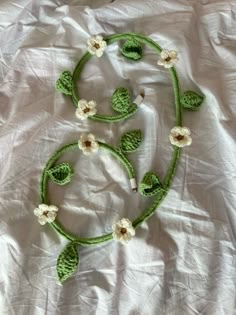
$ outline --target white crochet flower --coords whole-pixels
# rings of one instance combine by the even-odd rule
[[[96,108],[96,102],[92,100],[88,102],[88,101],[84,99],[80,99],[78,103],[78,108],[77,108],[75,113],[78,119],[83,120],[87,119],[90,115],[91,116],[95,115],[97,111]]]
[[[105,40],[103,40],[103,37],[99,35],[97,35],[97,36],[89,38],[87,42],[88,46],[87,51],[93,55],[95,55],[95,53],[97,57],[101,57],[103,54],[107,46],[107,44]]]
[[[165,68],[169,68],[173,67],[173,66],[178,60],[178,55],[177,51],[173,50],[165,50],[165,49],[161,51],[160,58],[157,63]]]
[[[183,127],[177,126],[172,129],[170,134],[169,137],[171,144],[176,145],[174,146],[182,147],[191,145],[192,141],[190,129],[186,127]]]
[[[97,152],[99,148],[99,145],[95,138],[96,137],[92,134],[83,134],[80,136],[80,140],[78,141],[78,145],[81,150],[82,150],[85,155],[89,155],[89,154]]]
[[[58,209],[56,206],[52,205],[41,204],[34,210],[34,214],[38,217],[38,221],[41,225],[45,225],[47,223],[52,223],[55,219],[57,215]]]
[[[127,244],[132,238],[135,234],[135,230],[133,226],[132,227],[132,223],[129,219],[125,218],[124,218],[119,221],[113,224],[112,227],[113,231],[112,235],[115,240],[119,241],[123,244]]]

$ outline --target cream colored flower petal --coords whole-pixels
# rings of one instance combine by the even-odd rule
[[[157,63],[158,65],[162,66],[166,63],[161,59],[159,59]]]
[[[85,108],[86,107],[88,103],[87,100],[83,99],[81,99],[78,101],[78,105],[76,105],[80,108]]]
[[[100,47],[104,49],[108,46],[107,45],[106,41],[103,40],[100,44]]]
[[[115,232],[113,232],[112,235],[114,240],[119,241],[121,241],[122,236],[119,234]]]
[[[85,147],[84,142],[80,140],[78,142],[79,149],[83,150]]]
[[[103,41],[103,37],[100,35],[96,35],[95,38],[96,42],[98,42],[98,43],[102,41]]]
[[[82,107],[83,108],[79,107],[77,108],[76,111],[78,114],[79,115],[83,115],[84,113],[84,109],[87,107],[85,106],[84,108]]]
[[[95,55],[97,50],[94,46],[90,47],[89,45],[87,49],[90,54]]]
[[[91,149],[91,147],[85,147],[83,150],[83,154],[88,155],[92,154],[93,153]]]
[[[186,146],[188,146],[192,144],[192,140],[191,136],[186,136]]]
[[[80,142],[79,144],[79,148],[83,151],[86,149],[89,149],[90,151],[90,147],[87,147],[84,142]]]
[[[34,215],[39,217],[40,216],[42,215],[44,211],[42,209],[38,208],[37,208],[35,209],[34,210]]]
[[[81,120],[85,120],[87,118],[84,113],[83,110],[79,109],[77,109],[75,113],[76,117]]]
[[[96,35],[95,38],[97,42],[99,42],[103,41],[103,39],[102,35]]]
[[[85,142],[87,139],[87,134],[83,133],[82,133],[80,137],[80,141],[83,142]]]
[[[178,53],[178,52],[174,50],[170,50],[172,51],[169,51],[169,56],[173,59],[177,59]]]
[[[169,139],[172,145],[180,146],[178,145],[179,143],[179,141],[171,134],[169,135]]]
[[[48,211],[48,205],[44,204],[40,204],[38,207],[39,209],[43,211],[43,212]]]
[[[128,228],[132,226],[132,222],[128,219],[126,218],[122,218],[120,221],[120,225],[123,227]]]
[[[161,51],[160,55],[161,59],[165,59],[169,57],[169,51],[165,49]]]
[[[97,147],[92,146],[91,149],[91,153],[96,153],[97,152],[99,148]]]
[[[96,50],[96,56],[99,58],[103,55],[104,51],[104,50],[100,48]]]
[[[38,217],[38,221],[40,224],[41,225],[45,225],[47,222],[47,217],[44,215]]]
[[[133,228],[129,228],[129,231],[128,231],[131,236],[133,237],[135,234],[135,230],[133,226],[131,227]]]
[[[93,46],[96,42],[96,41],[95,37],[91,37],[87,40],[87,44]]]
[[[87,116],[92,116],[96,114],[97,112],[96,108],[94,108],[90,109],[90,110],[87,114],[89,115]]]
[[[88,102],[88,107],[92,109],[96,107],[97,105],[98,104],[94,101],[92,100]]]
[[[186,127],[182,127],[181,132],[181,134],[189,136],[191,133],[190,129]]]
[[[57,206],[53,205],[51,205],[48,207],[48,211],[51,212],[58,212],[58,210],[59,210]]]
[[[88,134],[86,138],[86,140],[91,141],[92,142],[96,140],[94,135],[92,134]]]
[[[91,149],[94,150],[96,150],[93,152],[97,151],[99,147],[99,145],[97,141],[93,141],[91,144]]]
[[[175,127],[171,129],[171,134],[176,135],[180,134],[182,129],[183,128],[179,126],[175,126]]]
[[[179,147],[184,147],[191,144],[191,143],[188,142],[188,139],[185,138],[185,139],[179,141],[178,144],[175,144]]]
[[[50,211],[47,215],[47,221],[48,223],[52,223],[55,219],[57,215],[57,212],[53,211],[51,213]]]

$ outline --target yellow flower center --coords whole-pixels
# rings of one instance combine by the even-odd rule
[[[85,141],[84,143],[86,147],[90,147],[91,145],[91,141],[87,141],[89,140]]]
[[[97,49],[101,48],[99,47],[101,46],[97,43],[96,42],[93,46]]]
[[[121,228],[120,232],[122,235],[126,234],[127,230],[126,228]]]
[[[171,57],[169,56],[164,59],[167,63],[168,62],[171,60]]]
[[[184,139],[184,136],[183,135],[179,135],[175,137],[178,141],[180,141]]]
[[[86,108],[82,111],[85,113],[90,112],[90,108]]]

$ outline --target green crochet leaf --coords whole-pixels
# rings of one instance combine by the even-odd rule
[[[142,195],[147,196],[151,196],[155,195],[163,189],[162,185],[159,179],[155,173],[150,171],[145,174],[140,184],[139,185],[139,190]]]
[[[122,113],[126,112],[129,110],[130,104],[131,99],[129,91],[126,88],[120,87],[116,89],[112,96],[112,108],[116,111]]]
[[[129,39],[127,40],[126,40],[121,49],[121,51],[122,55],[129,59],[136,60],[137,60],[141,59],[143,55],[143,51],[142,47],[139,43],[139,42],[134,39]]]
[[[124,134],[121,138],[120,142],[120,146],[121,150],[125,153],[133,152],[134,151],[138,148],[141,143],[142,139],[142,134],[141,130],[134,130]]]
[[[59,185],[64,185],[70,182],[73,175],[73,170],[70,164],[66,163],[61,163],[48,170],[47,172],[51,180]]]
[[[77,269],[79,263],[79,259],[78,250],[77,252],[76,244],[72,243],[69,243],[64,249],[59,256],[57,260],[57,272],[58,278],[61,283],[68,279]]]
[[[188,91],[184,92],[180,99],[180,102],[182,106],[186,109],[188,109],[194,111],[198,110],[204,99],[204,97],[192,91]]]
[[[63,93],[64,94],[68,95],[72,95],[72,89],[73,85],[72,78],[72,74],[68,71],[63,71],[60,76],[58,80],[56,82],[56,89]]]

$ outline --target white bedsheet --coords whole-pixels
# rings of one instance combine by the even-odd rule
[[[235,144],[236,92],[235,58],[236,46],[236,2],[219,0],[165,0],[155,1],[128,0],[105,1],[1,0],[0,5],[0,231],[0,315],[6,315],[90,315],[198,315],[235,315],[235,266],[236,148]],[[111,241],[96,247],[80,248],[80,266],[75,275],[62,286],[56,282],[56,260],[67,242],[47,226],[41,228],[32,212],[39,202],[38,186],[41,172],[48,159],[56,149],[77,139],[82,132],[92,131],[101,140],[116,145],[121,135],[128,130],[142,128],[144,140],[138,151],[130,156],[140,181],[145,172],[153,169],[163,179],[171,156],[172,148],[168,140],[169,131],[174,125],[173,91],[168,73],[156,66],[157,55],[148,48],[141,62],[129,62],[119,54],[118,44],[111,45],[103,58],[91,60],[85,68],[78,86],[81,96],[98,101],[100,113],[109,113],[111,95],[118,86],[128,87],[135,96],[144,89],[146,96],[136,115],[125,121],[115,124],[80,122],[76,119],[71,100],[55,90],[54,84],[62,70],[72,70],[86,49],[86,41],[93,34],[108,34],[134,32],[149,36],[164,48],[179,50],[180,62],[176,65],[182,91],[190,89],[204,94],[207,98],[199,112],[184,112],[184,124],[192,129],[193,144],[183,152],[171,190],[157,212],[138,230],[134,239],[126,246]],[[127,177],[119,163],[108,154],[101,154],[87,158],[77,151],[64,158],[74,165],[76,173],[70,185],[62,187],[50,186],[51,201],[60,207],[59,218],[70,231],[86,237],[110,232],[112,222],[124,216],[134,220],[151,201],[137,194],[131,194]]]

